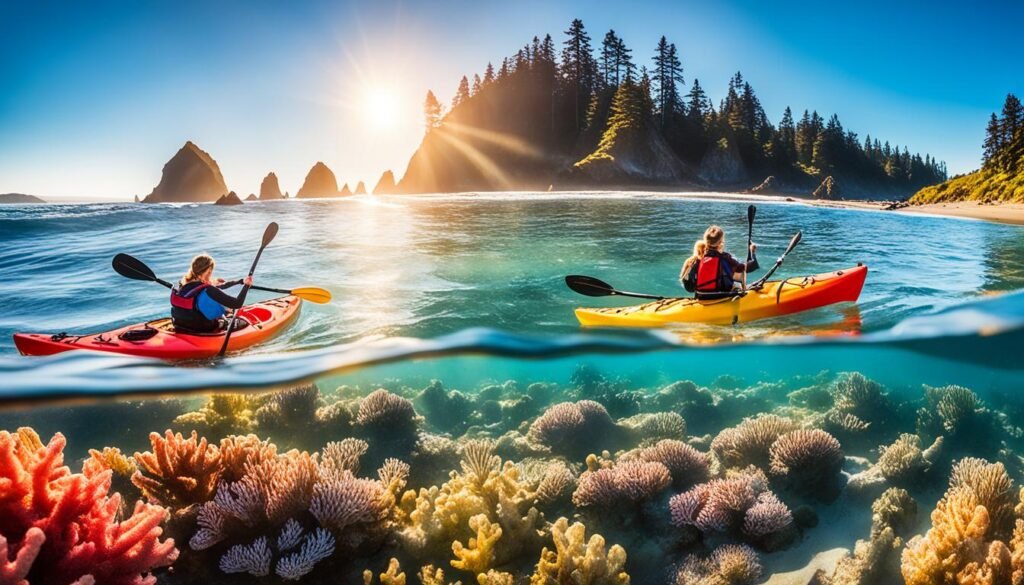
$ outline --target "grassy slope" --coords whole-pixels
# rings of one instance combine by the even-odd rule
[[[909,201],[913,204],[922,204],[964,201],[971,201],[1001,203],[1024,203],[1024,173],[1009,174],[990,169],[982,169],[972,173],[954,178],[938,185],[927,187],[917,192]]]

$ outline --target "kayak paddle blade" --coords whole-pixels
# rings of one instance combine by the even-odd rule
[[[802,238],[802,231],[798,231],[794,236],[791,241],[786,251],[783,256],[787,255],[788,253],[792,251],[801,240]]]
[[[756,208],[753,204],[748,206],[748,211],[747,215],[748,219],[748,225],[752,226],[755,218],[756,212]]]
[[[297,296],[302,299],[313,303],[322,304],[329,303],[332,299],[331,293],[325,289],[317,287],[301,287],[290,290],[291,294]]]
[[[608,284],[596,278],[582,275],[570,275],[565,277],[566,285],[573,291],[586,296],[595,297],[601,297],[615,294],[615,290]]]
[[[119,253],[112,259],[112,268],[119,274],[127,278],[143,281],[155,281],[156,277],[152,270],[145,264],[139,260],[127,254]]]
[[[262,247],[266,247],[276,236],[278,232],[279,227],[276,222],[271,222],[267,227],[263,236]]]

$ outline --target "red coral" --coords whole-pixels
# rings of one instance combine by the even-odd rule
[[[20,429],[16,435],[0,430],[0,545],[0,582],[44,584],[66,584],[88,576],[82,582],[94,581],[106,585],[135,585],[155,582],[155,578],[144,574],[156,567],[169,565],[178,555],[172,539],[159,540],[162,530],[159,526],[168,514],[164,508],[139,502],[130,516],[119,522],[120,495],[109,495],[112,471],[95,469],[82,473],[72,473],[63,463],[64,437],[58,433],[44,447],[32,429]]]

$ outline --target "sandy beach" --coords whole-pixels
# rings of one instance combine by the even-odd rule
[[[1024,225],[1024,204],[1013,203],[995,204],[981,204],[971,201],[965,202],[954,202],[907,206],[894,210],[899,213],[966,218],[1016,225]],[[816,206],[829,207],[874,210],[884,211],[892,203],[887,201],[849,200],[818,200],[797,198],[796,201]]]

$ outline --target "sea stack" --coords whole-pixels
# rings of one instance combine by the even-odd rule
[[[348,196],[352,195],[352,192],[349,187],[347,183],[345,183],[339,193],[339,195],[344,196]]]
[[[281,191],[278,179],[274,172],[270,172],[263,180],[261,184],[259,195],[259,200],[277,200],[286,198]]]
[[[259,200],[257,196],[253,193],[250,193],[245,199],[245,201],[257,201]]]
[[[363,181],[359,181],[354,191],[354,195],[362,195],[367,193],[365,185]]]
[[[233,190],[219,198],[213,203],[216,205],[242,205],[243,203],[237,194]]]
[[[338,190],[336,178],[333,172],[322,162],[317,162],[308,173],[302,186],[297,193],[296,198],[313,198],[334,197],[338,196]]]
[[[385,170],[373,190],[373,194],[377,195],[386,194],[392,194],[397,192],[396,184],[393,172],[390,170]]]
[[[143,201],[148,203],[169,202],[206,202],[215,201],[229,191],[216,161],[206,152],[189,140],[164,166],[160,182]]]

